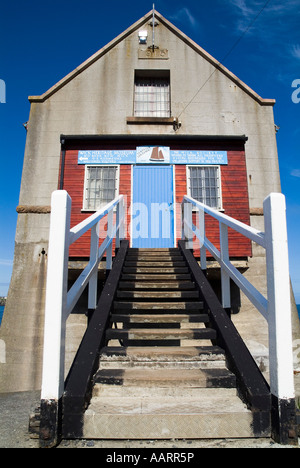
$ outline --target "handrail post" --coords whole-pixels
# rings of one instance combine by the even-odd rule
[[[106,251],[106,269],[107,271],[112,269],[112,249],[113,245],[112,241],[113,225],[113,218],[114,214],[113,210],[114,209],[110,210],[107,216],[107,238],[112,240]]]
[[[231,305],[230,286],[230,278],[224,269],[221,263],[221,279],[222,301],[222,305],[224,309],[230,309]],[[228,234],[228,227],[221,222],[219,222],[220,236],[220,248],[221,260],[225,262],[229,262],[229,257]]]
[[[122,219],[122,215],[121,210],[122,200],[120,200],[116,208],[116,226],[119,226],[120,220]],[[115,248],[118,249],[119,249],[120,245],[120,238],[121,240],[120,233],[121,233],[120,231],[121,227],[117,230],[116,235]]]
[[[185,227],[184,210],[184,203],[185,205],[184,199],[181,204],[181,239],[183,240],[185,239],[184,230],[185,232]]]
[[[201,238],[202,236],[203,242],[200,241],[200,261],[201,269],[206,272],[207,266],[206,257],[205,236],[206,236],[205,219],[205,213],[203,209],[198,208],[198,218],[197,216],[198,227],[197,225]]]
[[[90,259],[90,263],[94,265],[98,261],[99,249],[99,237],[100,221],[91,228]],[[97,303],[97,295],[98,273],[98,267],[95,272],[92,276],[89,282],[88,297],[88,309],[93,311],[96,307]]]
[[[125,237],[125,200],[123,194],[120,198],[118,205],[117,203],[116,214],[116,226],[120,226],[116,233],[116,244],[115,242],[116,249],[120,249],[120,243]]]
[[[191,228],[192,226],[192,204],[184,201],[183,204],[182,210],[183,222],[182,239],[186,239],[187,240],[186,244],[186,248],[189,249],[193,249],[193,232]]]
[[[123,195],[121,201],[120,199],[119,208],[119,218],[121,221],[121,223],[119,233],[119,237],[120,241],[125,239],[125,234],[126,220],[125,218],[127,210],[125,208],[125,198]]]
[[[296,417],[293,418],[293,411],[295,415],[295,398],[293,370],[291,306],[289,272],[285,198],[283,194],[271,193],[264,201],[264,210],[266,245],[267,281],[268,299],[269,348],[270,372],[270,385],[272,401],[272,433],[275,440],[282,444],[291,443],[292,438],[297,438],[296,429]]]
[[[43,362],[43,367],[41,397],[41,415],[40,438],[41,443],[48,447],[56,444],[60,436],[60,425],[61,399],[63,394],[64,386],[65,334],[66,321],[65,316],[67,297],[68,263],[69,241],[71,206],[71,199],[65,190],[54,191],[51,200],[51,211],[48,256],[47,281],[45,305],[45,312]]]

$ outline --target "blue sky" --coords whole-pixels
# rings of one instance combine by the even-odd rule
[[[128,2],[118,0],[110,2],[91,0],[60,0],[28,1],[15,0],[14,2],[2,2],[0,13],[0,101],[4,101],[3,94],[5,86],[5,102],[0,102],[0,220],[0,295],[7,295],[12,268],[18,201],[26,134],[23,124],[28,120],[30,107],[27,97],[43,93],[94,53],[152,9],[152,2],[132,0]],[[290,259],[290,269],[296,302],[300,304],[300,251],[299,247],[300,217],[300,82],[300,0],[284,1],[272,0],[157,0],[154,5],[157,10],[264,98],[276,98],[274,111],[276,124],[280,127],[277,137],[282,188],[287,200],[287,213]]]

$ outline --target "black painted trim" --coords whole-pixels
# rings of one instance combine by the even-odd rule
[[[59,444],[61,440],[62,434],[62,430],[61,426],[62,420],[62,399],[57,400],[51,399],[52,400],[47,400],[41,399],[40,416],[39,443],[41,448],[52,448]]]
[[[271,404],[270,391],[269,386],[263,376],[237,330],[220,303],[208,281],[203,273],[191,251],[185,248],[185,241],[179,241],[178,244],[189,268],[207,309],[212,325],[217,331],[217,345],[221,347],[225,350],[229,369],[237,376],[237,385],[240,396],[253,411],[263,411],[270,412]],[[264,424],[268,424],[269,418],[264,419]],[[262,428],[253,428],[260,432]]]
[[[272,394],[271,424],[272,428],[272,438],[278,443],[284,445],[298,445],[298,433],[297,420],[295,399],[280,399]]]
[[[100,351],[105,344],[105,332],[109,325],[110,317],[110,313],[116,293],[126,255],[130,243],[126,240],[121,242],[121,245],[115,258],[112,269],[106,281],[97,306],[90,320],[86,331],[66,380],[65,390],[63,398],[63,417],[62,434],[64,438],[78,438],[82,437],[83,429],[83,418],[84,412],[91,398],[93,377],[99,366],[99,355]]]
[[[185,135],[143,134],[135,135],[137,134],[129,135],[108,135],[110,134],[104,135],[65,135],[61,134],[60,138],[61,142],[68,143],[79,140],[86,141],[102,141],[109,140],[116,141],[124,140],[122,141],[135,140],[141,141],[148,140],[163,141],[167,140],[172,141],[220,141],[241,141],[246,142],[249,138],[245,135]]]

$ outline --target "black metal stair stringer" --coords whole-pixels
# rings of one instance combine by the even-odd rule
[[[271,399],[270,390],[269,386],[241,337],[233,323],[219,301],[204,273],[203,273],[191,251],[187,249],[185,241],[179,241],[178,245],[201,296],[213,327],[217,332],[217,345],[221,347],[225,350],[228,368],[236,375],[237,381],[237,387],[239,394],[242,399],[253,412],[254,422],[254,429],[258,437],[265,433],[270,434],[270,421]]]
[[[99,357],[100,351],[105,344],[106,336],[106,331],[110,323],[110,314],[116,294],[124,263],[130,242],[123,240],[113,263],[113,267],[106,281],[97,306],[90,320],[86,331],[66,380],[65,391],[63,397],[62,434],[62,438],[78,438],[82,437],[83,427],[83,416],[86,408],[91,398],[93,383],[93,377],[99,365]]]

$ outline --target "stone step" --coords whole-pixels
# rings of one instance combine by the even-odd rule
[[[224,358],[219,357],[218,359],[205,361],[206,360],[192,361],[179,360],[175,361],[149,361],[145,362],[141,361],[124,361],[104,360],[100,362],[99,366],[99,370],[110,369],[114,369],[123,370],[131,368],[138,369],[143,369],[147,371],[151,369],[170,369],[174,370],[183,369],[190,369],[188,370],[197,369],[222,369],[227,366]]]
[[[100,384],[98,383],[93,390],[93,398],[97,398],[116,397],[120,399],[124,397],[155,398],[168,398],[169,400],[173,398],[186,398],[197,399],[201,401],[204,399],[217,397],[225,399],[233,398],[237,396],[237,391],[235,387],[229,388],[224,388],[188,387],[178,386],[162,387],[158,386],[154,387],[144,386],[139,386],[139,387],[127,385],[126,386],[118,385]]]
[[[177,274],[188,273],[188,268],[186,267],[165,267],[167,268],[161,267],[124,267],[123,269],[123,273],[144,274],[148,273],[151,274]]]
[[[165,268],[170,267],[174,268],[181,267],[186,267],[186,266],[185,262],[181,261],[166,261],[166,260],[162,258],[162,259],[155,261],[148,261],[150,260],[144,261],[139,261],[141,260],[135,261],[128,261],[130,260],[125,261],[124,265],[125,267],[129,267],[140,268],[140,267],[144,268],[148,267],[155,268],[153,267]]]
[[[158,290],[162,289],[173,290],[193,290],[195,287],[194,283],[190,281],[179,281],[161,282],[139,281],[141,282],[135,281],[120,281],[118,288],[124,290],[142,290],[147,289],[147,290],[151,289]]]
[[[192,369],[222,368],[226,367],[226,363],[224,351],[221,348],[212,346],[194,347],[135,347],[131,346],[126,348],[122,347],[107,347],[102,350],[99,369],[123,369],[131,367],[149,369],[151,368]]]
[[[236,377],[227,368],[207,369],[175,369],[161,368],[157,369],[137,368],[128,368],[126,369],[99,369],[94,378],[95,386],[99,384],[142,387],[146,386],[151,387],[170,387],[174,386],[190,388],[190,387],[203,388],[236,388]]]
[[[127,310],[177,310],[203,310],[203,301],[194,301],[188,302],[184,301],[180,302],[142,302],[134,301],[130,302],[120,301],[114,301],[114,311],[126,309]]]
[[[207,314],[129,314],[112,314],[112,321],[116,323],[121,323],[130,324],[134,323],[137,324],[154,323],[152,324],[161,323],[209,323],[209,318]]]
[[[165,255],[167,254],[148,255],[138,254],[140,255],[127,255],[126,260],[127,261],[135,262],[140,261],[144,262],[145,261],[150,262],[154,262],[163,261],[163,262],[184,261],[182,256],[178,254],[179,255],[171,254]]]
[[[253,419],[251,411],[245,413],[238,411],[230,413],[202,413],[198,411],[196,414],[178,414],[174,415],[170,414],[165,415],[151,414],[117,414],[119,413],[112,414],[98,413],[92,405],[85,413],[84,418],[83,439],[132,440],[200,439],[220,439],[251,438],[256,436],[253,430]],[[266,433],[264,437],[269,437],[270,433]]]
[[[206,346],[200,347],[188,346],[168,347],[153,347],[148,347],[104,347],[101,351],[101,360],[110,360],[125,361],[127,360],[136,362],[141,361],[149,362],[149,360],[157,362],[160,361],[184,360],[188,361],[211,360],[215,360],[224,356],[224,350],[217,346]]]
[[[165,329],[161,328],[140,328],[133,328],[131,329],[108,329],[106,333],[106,339],[111,340],[158,340],[212,340],[216,339],[216,330],[208,328],[190,329],[185,329],[169,328]]]
[[[166,299],[164,300],[173,299],[192,299],[199,298],[199,291],[128,291],[118,290],[117,293],[117,298],[128,299],[142,299],[146,298],[155,299]]]
[[[151,439],[187,439],[246,438],[254,436],[253,427],[253,416],[237,396],[211,395],[207,398],[203,397],[193,399],[189,397],[155,398],[140,398],[136,396],[123,398],[120,406],[120,399],[111,397],[98,399],[94,399],[84,415],[83,437],[87,439]],[[209,391],[215,392],[214,388]]]
[[[173,397],[172,401],[162,397],[158,400],[155,398],[147,397],[143,399],[131,397],[124,397],[122,401],[122,409],[118,408],[118,403],[116,397],[111,397],[99,398],[93,402],[93,406],[99,413],[114,414],[170,414],[192,414],[214,412],[228,413],[237,409],[242,412],[247,412],[247,409],[240,399],[235,396],[225,398],[220,395],[215,396],[205,397],[201,399],[188,397]]]
[[[123,272],[121,279],[122,281],[126,280],[126,281],[130,280],[135,281],[167,281],[191,280],[191,276],[189,273],[173,274],[142,274],[130,273],[124,274]]]

